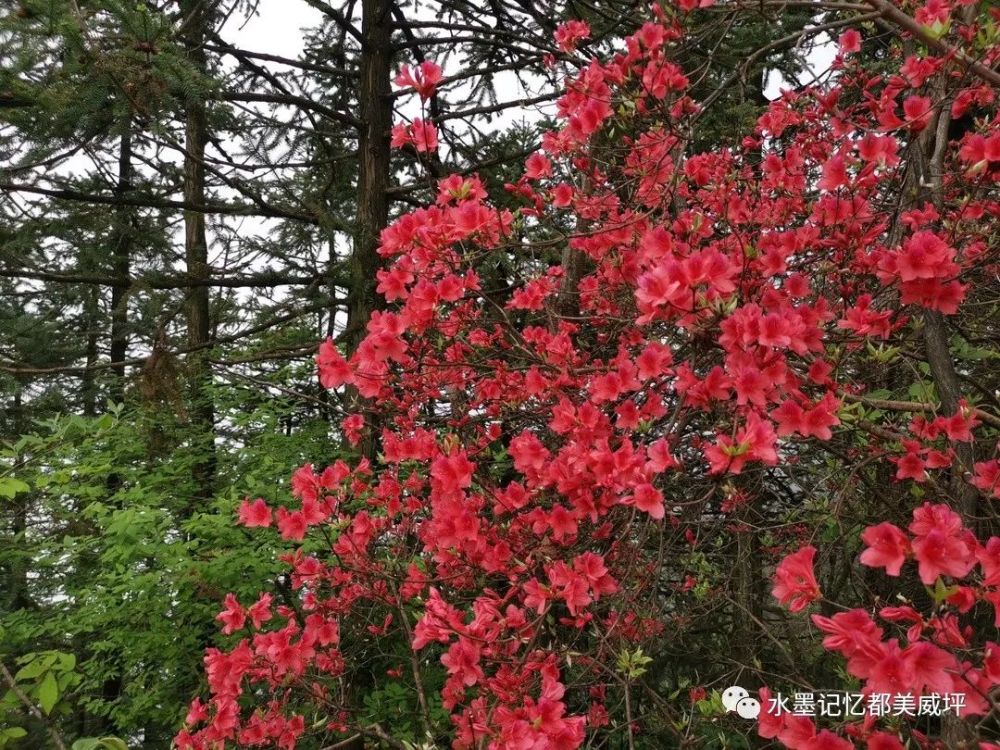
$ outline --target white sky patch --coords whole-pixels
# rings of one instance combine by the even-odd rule
[[[303,29],[316,28],[323,20],[319,11],[303,3],[294,3],[287,0],[259,0],[256,13],[248,18],[235,15],[223,29],[223,35],[238,47],[251,51],[259,51],[293,59],[299,57],[304,49]]]
[[[811,75],[807,74],[797,81],[788,81],[780,72],[773,70],[768,72],[764,85],[764,95],[770,100],[775,100],[779,98],[783,89],[793,88],[810,83],[813,78],[820,77],[829,70],[838,52],[838,46],[837,41],[824,32],[811,40],[805,59]]]

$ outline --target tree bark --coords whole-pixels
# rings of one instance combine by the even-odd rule
[[[21,554],[12,559],[4,580],[4,608],[6,612],[14,612],[31,607],[31,601],[28,591],[28,559]],[[26,544],[24,537],[28,527],[29,505],[29,494],[21,493],[12,500],[11,548]],[[14,435],[18,436],[26,434],[29,422],[22,395],[27,384],[19,379],[14,390],[11,414],[11,420]]]
[[[349,269],[348,319],[345,334],[348,351],[353,352],[364,337],[365,328],[373,310],[378,307],[375,275],[380,265],[377,249],[381,231],[387,225],[389,208],[388,191],[390,176],[390,132],[392,123],[391,88],[391,0],[362,0],[362,25],[361,34],[364,48],[361,57],[359,88],[359,111],[360,115],[356,223]]]
[[[392,122],[391,77],[392,54],[391,41],[391,22],[392,0],[362,0],[361,56],[359,83],[359,108],[360,118],[358,160],[357,207],[352,252],[348,265],[347,319],[344,339],[348,353],[353,353],[364,339],[366,327],[373,311],[382,305],[376,290],[376,273],[381,266],[378,251],[381,231],[388,224],[391,157],[390,134]],[[359,448],[364,456],[374,459],[377,453],[377,425],[371,423]],[[363,401],[353,387],[347,394],[353,409],[360,407]]]
[[[927,128],[921,135],[923,140],[915,151],[919,159],[915,172],[918,176],[919,194],[924,203],[932,203],[943,216],[944,201],[943,188],[944,162],[947,149],[950,118],[949,94],[943,81],[937,81],[935,94],[940,106],[933,128]],[[956,366],[951,353],[947,325],[944,315],[938,310],[925,309],[922,317],[924,346],[931,376],[944,416],[953,415],[958,409],[963,396]],[[950,493],[964,524],[978,535],[982,530],[979,523],[978,492],[966,479],[966,473],[972,470],[974,462],[974,449],[972,443],[959,443],[955,444],[950,483]],[[947,747],[962,750],[975,747],[977,731],[972,721],[947,711],[942,717],[941,736]]]
[[[129,279],[133,233],[133,216],[129,207],[122,203],[116,211],[116,224],[113,236],[112,256],[113,274],[118,281],[112,288],[111,307],[110,362],[117,363],[113,367],[113,378],[109,396],[116,403],[123,403],[126,383],[125,361],[127,354],[127,340]],[[124,123],[120,143],[118,178],[115,194],[120,199],[132,189],[132,118],[128,117]]]
[[[96,373],[93,368],[98,359],[98,353],[99,335],[101,327],[99,314],[100,290],[99,286],[94,286],[87,292],[87,301],[85,305],[86,337],[85,359],[86,366],[81,379],[81,394],[84,416],[92,417],[96,415],[97,391],[97,384]]]
[[[187,361],[192,426],[199,439],[202,455],[192,467],[196,499],[207,500],[212,497],[216,462],[214,439],[214,405],[209,391],[211,372],[206,345],[211,339],[209,286],[197,286],[190,290],[185,308],[188,347],[193,350]],[[183,197],[186,204],[204,205],[206,196],[205,153],[208,140],[207,111],[205,100],[201,94],[195,94],[187,103],[185,137],[184,182]],[[207,72],[207,62],[204,49],[215,4],[204,0],[181,0],[180,4],[183,14],[183,39],[192,63],[203,74]],[[205,214],[187,209],[184,214],[186,272],[194,279],[209,278],[208,247]]]
[[[923,336],[927,360],[936,392],[945,416],[955,415],[963,398],[962,388],[954,360],[951,354],[946,319],[940,311],[927,309],[923,315]],[[919,164],[920,188],[924,201],[931,203],[943,214],[943,192],[944,160],[948,145],[948,132],[951,119],[947,92],[940,83],[935,98],[942,103],[934,127],[924,130],[926,141],[917,153],[922,157]],[[978,491],[968,482],[965,475],[973,469],[974,451],[972,443],[956,443],[950,486],[950,491],[965,524],[978,534],[982,531],[979,527]]]

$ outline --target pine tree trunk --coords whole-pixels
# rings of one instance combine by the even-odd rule
[[[88,417],[96,416],[97,390],[97,381],[94,368],[97,364],[100,324],[99,315],[100,287],[95,285],[90,288],[85,306],[86,334],[85,361],[86,367],[81,380],[81,396],[83,408],[83,414]]]
[[[126,206],[120,206],[117,211],[112,250],[113,275],[116,280],[111,295],[110,361],[115,364],[112,369],[114,375],[109,395],[112,401],[119,403],[124,401],[126,378],[124,361],[127,355],[128,296],[133,232],[132,209]],[[121,135],[118,170],[118,179],[115,192],[117,198],[124,197],[132,188],[132,119],[130,115],[123,124],[124,131]]]
[[[211,377],[207,346],[211,336],[210,321],[210,288],[206,285],[191,287],[186,304],[187,346],[191,352],[187,358],[192,428],[199,439],[202,456],[194,463],[193,476],[196,499],[207,500],[212,496],[216,461],[214,442],[214,406],[209,389]],[[202,206],[206,203],[206,193],[204,160],[208,134],[205,98],[197,93],[187,103],[185,139],[184,180],[184,199],[186,203]],[[199,71],[206,72],[207,63],[203,46],[208,36],[214,3],[197,0],[181,0],[181,8],[184,14],[183,38],[189,57]],[[204,212],[188,210],[184,214],[185,236],[185,257],[187,274],[194,279],[206,279],[209,275],[207,234]]]
[[[19,555],[12,558],[4,583],[4,611],[14,612],[31,606],[28,594],[28,560],[23,556]],[[11,526],[12,548],[24,547],[26,543],[24,536],[28,528],[29,496],[26,492],[16,496],[12,502],[12,517]],[[11,421],[14,429],[13,434],[18,436],[26,434],[29,422],[23,402],[24,382],[19,379],[15,387],[13,398]]]
[[[362,0],[362,31],[363,45],[360,67],[359,96],[360,132],[359,136],[357,213],[352,256],[349,265],[350,284],[346,338],[349,351],[353,351],[364,337],[365,327],[373,311],[378,305],[375,274],[380,265],[377,249],[381,231],[388,222],[388,191],[390,177],[391,83],[391,0]]]
[[[366,326],[373,311],[380,306],[376,288],[376,273],[381,264],[377,251],[381,231],[388,223],[389,204],[388,193],[391,159],[390,133],[392,121],[391,88],[391,0],[362,0],[362,33],[363,47],[360,64],[359,97],[360,130],[359,135],[357,211],[352,253],[349,263],[348,317],[344,336],[348,352],[353,353],[364,338]],[[377,452],[376,436],[379,426],[371,424],[360,448],[364,456],[374,458]],[[347,394],[353,408],[359,408],[362,400],[353,389]]]

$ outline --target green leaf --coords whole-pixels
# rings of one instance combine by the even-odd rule
[[[23,681],[35,679],[47,671],[49,667],[41,658],[34,658],[36,655],[32,655],[32,660],[18,671],[15,676],[15,681]]]
[[[940,576],[936,579],[933,590],[932,588],[924,586],[928,593],[936,604],[940,604],[953,595],[958,592],[958,585],[947,586]]]
[[[99,748],[101,740],[97,738],[83,738],[74,742],[70,750],[96,750]]]
[[[0,477],[0,496],[12,499],[19,493],[28,491],[31,489],[29,485],[22,481],[11,477]]]
[[[38,698],[41,709],[47,716],[51,711],[58,699],[58,685],[54,673],[49,670],[45,675],[38,689]]]
[[[652,659],[644,654],[641,647],[637,647],[634,652],[625,651],[620,654],[617,661],[617,667],[619,671],[623,673],[630,679],[635,679],[641,677],[646,671],[645,666],[652,662]]]

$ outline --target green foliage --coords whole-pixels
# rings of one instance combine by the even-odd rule
[[[270,502],[288,497],[287,476],[307,458],[328,454],[328,426],[318,419],[299,429],[287,430],[301,408],[295,401],[270,398],[246,388],[228,388],[215,393],[222,417],[240,439],[217,446],[219,491],[210,502],[196,501],[190,467],[201,458],[187,424],[175,423],[159,437],[173,448],[153,459],[149,453],[148,432],[165,421],[139,409],[119,409],[92,419],[73,414],[40,422],[35,433],[24,435],[0,451],[0,470],[8,486],[30,495],[37,522],[18,537],[16,545],[0,548],[0,570],[11,575],[26,556],[37,573],[25,582],[27,606],[0,610],[0,625],[6,629],[0,658],[18,657],[19,677],[39,706],[72,736],[70,714],[82,712],[92,727],[113,726],[121,736],[143,732],[146,748],[166,747],[198,686],[202,650],[218,640],[214,617],[226,591],[252,602],[277,574],[275,536],[249,533],[233,524],[235,509],[244,496],[265,496]],[[117,747],[111,739],[104,739],[83,747]]]
[[[0,729],[0,748],[6,747],[11,741],[23,738],[28,734],[26,729],[19,727],[5,727]]]
[[[0,749],[28,736],[30,731],[20,724],[29,723],[36,710],[46,717],[52,717],[56,710],[66,712],[65,698],[81,682],[81,676],[76,670],[76,657],[72,654],[52,650],[25,654],[16,660],[18,668],[12,678],[13,684],[5,680],[6,691],[0,694]]]
[[[644,654],[642,648],[638,646],[632,651],[624,651],[619,654],[616,664],[617,669],[629,681],[637,679],[645,674],[648,666],[653,660]]]
[[[27,484],[20,480],[10,477],[0,477],[0,497],[4,497],[12,500],[18,493],[28,492],[31,488]]]

